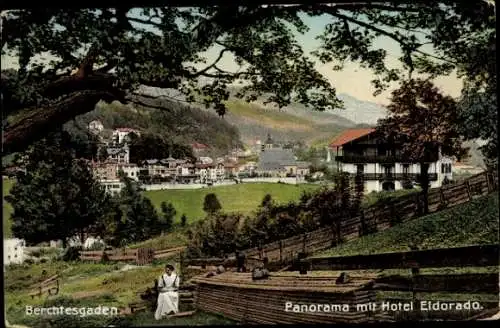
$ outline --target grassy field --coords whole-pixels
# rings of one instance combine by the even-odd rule
[[[7,319],[12,324],[24,324],[32,327],[41,325],[33,316],[26,316],[25,311],[25,306],[45,306],[49,305],[78,306],[115,306],[120,308],[140,300],[137,293],[151,287],[154,279],[161,274],[166,262],[173,263],[178,267],[175,258],[170,258],[148,265],[125,271],[125,263],[97,263],[67,262],[57,261],[27,265],[20,265],[8,266],[5,273],[4,285]],[[125,321],[134,325],[175,325],[227,324],[231,321],[216,315],[201,312],[191,317],[172,320],[163,320],[156,322],[153,318],[153,313],[147,312],[132,316]],[[43,296],[32,299],[28,294],[32,285],[43,280],[57,273],[60,277],[60,290],[57,296]],[[85,326],[103,326],[103,322],[98,321],[94,322],[92,318]],[[72,322],[73,326],[66,323],[61,323],[50,327],[81,326]]]
[[[176,222],[178,224],[183,213],[186,215],[189,223],[202,219],[205,215],[202,208],[205,195],[209,193],[215,193],[220,201],[224,212],[238,212],[246,214],[256,209],[262,200],[264,196],[268,193],[272,195],[273,199],[279,203],[284,203],[298,200],[303,190],[313,190],[319,187],[318,185],[308,184],[294,185],[271,183],[247,183],[238,185],[220,186],[211,188],[187,190],[170,190],[148,191],[144,193],[151,200],[159,212],[161,209],[161,204],[164,200],[172,203],[177,211]],[[3,219],[4,237],[8,239],[11,235],[10,225],[11,226],[10,216],[12,212],[12,207],[8,202],[4,201],[3,206]],[[3,180],[3,196],[7,195],[13,184],[13,180]],[[179,245],[174,239],[165,242],[173,247]]]
[[[491,194],[452,208],[404,223],[387,230],[360,238],[323,252],[317,256],[337,256],[364,255],[395,251],[408,251],[410,242],[416,243],[422,249],[426,249],[464,246],[480,244],[491,244],[499,242],[499,216],[498,191]]]
[[[13,210],[11,204],[6,201],[3,198],[3,234],[4,238],[10,238],[12,234],[11,233],[11,222],[10,217]],[[13,184],[13,180],[9,179],[2,179],[2,183],[3,197],[5,197],[9,192]]]
[[[188,222],[193,222],[203,218],[205,215],[202,208],[205,195],[215,192],[224,212],[239,212],[245,214],[249,213],[255,210],[268,192],[276,202],[281,203],[298,200],[303,190],[313,190],[319,187],[319,185],[308,184],[296,185],[269,183],[245,183],[237,185],[220,186],[211,188],[187,190],[170,190],[148,191],[144,193],[153,203],[158,210],[160,210],[160,205],[163,201],[167,201],[171,202],[177,211],[177,215],[176,222],[178,222],[183,213],[187,216]]]

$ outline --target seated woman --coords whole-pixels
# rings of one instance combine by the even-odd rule
[[[159,291],[158,298],[158,303],[157,308],[155,314],[155,319],[159,320],[163,317],[171,313],[178,313],[179,297],[178,293],[179,283],[179,278],[174,271],[174,267],[168,263],[165,268],[165,273],[159,277],[158,284]]]

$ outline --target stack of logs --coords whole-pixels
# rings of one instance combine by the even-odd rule
[[[336,323],[340,322],[353,323],[369,322],[375,320],[376,312],[367,310],[358,310],[356,305],[375,301],[376,295],[370,287],[373,283],[373,277],[364,276],[352,277],[345,283],[337,283],[338,274],[334,276],[326,276],[308,277],[297,275],[290,276],[289,273],[273,273],[268,279],[252,281],[251,273],[241,273],[228,272],[212,277],[195,277],[192,281],[198,284],[196,303],[198,309],[210,312],[220,313],[229,318],[245,323],[270,324],[319,323]],[[348,304],[347,312],[336,309],[329,312],[320,311],[312,312],[299,312],[293,311],[293,306],[287,306],[288,302],[301,305],[323,304],[334,305]]]

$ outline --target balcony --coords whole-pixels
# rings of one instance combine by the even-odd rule
[[[401,163],[418,162],[416,161],[410,161],[402,156],[397,155],[387,156],[376,156],[354,155],[345,155],[341,156],[335,156],[335,161],[343,163],[380,163]],[[436,162],[438,158],[436,154],[436,156],[432,156],[424,161],[429,163]]]
[[[408,179],[412,181],[418,181],[420,178],[420,174],[416,174],[412,173],[413,174],[395,173],[388,174],[384,173],[364,173],[363,175],[363,179],[366,180],[379,180],[379,181],[383,180],[388,181],[401,180]],[[429,180],[432,181],[436,181],[437,179],[437,174],[435,173],[429,173]],[[351,175],[355,176],[355,174]]]

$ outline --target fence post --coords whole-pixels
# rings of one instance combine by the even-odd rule
[[[443,191],[443,187],[440,187],[439,190],[440,196],[440,200],[443,207],[446,207],[447,204],[445,196]]]
[[[305,255],[306,251],[306,244],[307,234],[305,233],[303,233],[303,244],[302,251]]]
[[[470,181],[468,180],[466,180],[466,187],[469,201],[470,200],[472,200],[472,196],[470,186]],[[488,191],[489,189],[489,183],[488,185]]]
[[[487,184],[488,192],[489,194],[492,190],[490,179],[490,174],[488,171],[486,174],[486,178]]]
[[[179,254],[179,266],[181,277],[182,278],[183,278],[185,273],[184,272],[184,265],[183,254],[182,250]],[[181,282],[183,282],[183,279],[181,279]]]
[[[279,240],[279,258],[281,264],[283,260],[283,249],[282,240]]]
[[[422,213],[422,209],[420,199],[420,192],[417,192],[415,196],[416,212],[416,217],[421,216]]]

